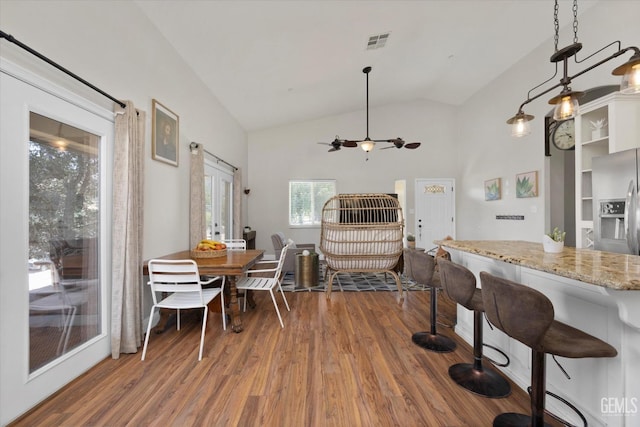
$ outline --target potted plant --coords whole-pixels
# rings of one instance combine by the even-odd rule
[[[415,248],[415,237],[412,233],[408,233],[407,236],[407,244],[409,248]]]
[[[552,253],[559,253],[563,251],[564,245],[564,240],[567,232],[560,231],[558,227],[554,227],[553,231],[543,236],[543,247],[545,252]]]

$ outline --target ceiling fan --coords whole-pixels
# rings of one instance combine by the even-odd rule
[[[373,67],[367,66],[362,71],[366,76],[366,137],[362,140],[349,140],[341,139],[337,136],[332,143],[319,143],[332,146],[329,152],[338,151],[342,147],[356,147],[360,143],[361,148],[368,153],[374,148],[376,142],[386,142],[394,144],[388,147],[384,147],[381,149],[394,148],[401,148],[414,149],[418,148],[421,144],[420,142],[415,142],[407,143],[400,137],[390,139],[372,140],[369,136],[369,81],[368,76]]]

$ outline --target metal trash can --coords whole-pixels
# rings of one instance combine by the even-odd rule
[[[297,254],[295,263],[294,278],[296,287],[301,286],[301,287],[310,288],[318,285],[319,279],[319,255],[316,253],[309,253],[309,255]]]

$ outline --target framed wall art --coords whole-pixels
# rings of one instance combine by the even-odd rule
[[[156,100],[152,99],[152,158],[178,167],[178,150],[179,128],[179,116]]]
[[[523,198],[538,197],[538,171],[532,171],[530,172],[521,173],[516,175],[516,198]]]
[[[501,200],[501,178],[496,178],[494,179],[488,180],[484,182],[484,186],[485,200],[490,201]]]

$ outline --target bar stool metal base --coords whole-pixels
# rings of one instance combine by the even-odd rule
[[[532,426],[532,417],[528,415],[516,413],[503,413],[494,418],[493,425],[495,427],[521,427]],[[549,423],[543,422],[544,427],[552,427]]]
[[[412,335],[412,341],[417,345],[428,350],[440,353],[446,353],[454,351],[456,347],[456,343],[451,339],[445,336],[438,334],[432,334],[428,332],[417,332]]]
[[[511,395],[511,388],[508,382],[502,376],[492,369],[476,369],[474,364],[466,363],[460,363],[451,366],[449,369],[449,376],[460,386],[480,396],[492,398],[502,398]]]

